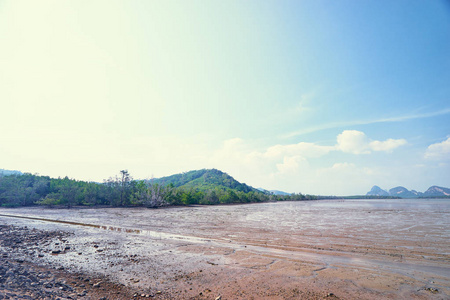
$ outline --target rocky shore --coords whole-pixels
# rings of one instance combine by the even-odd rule
[[[33,258],[42,257],[46,255],[62,255],[66,252],[71,251],[71,247],[67,243],[66,237],[70,234],[62,231],[43,231],[9,225],[0,225],[0,245],[1,249],[0,256],[0,300],[7,299],[112,299],[138,299],[154,297],[155,295],[132,290],[121,284],[114,283],[104,276],[94,276],[90,274],[75,273],[69,272],[62,267],[39,266],[33,262]],[[58,247],[50,251],[45,251],[43,246],[53,241]]]

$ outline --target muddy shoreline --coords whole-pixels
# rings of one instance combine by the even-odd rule
[[[125,209],[1,209],[0,214],[18,215],[32,219],[0,216],[0,255],[4,256],[0,265],[0,270],[16,270],[7,274],[3,271],[0,275],[0,297],[15,299],[11,294],[26,295],[34,294],[33,299],[52,299],[49,292],[58,292],[59,299],[123,299],[142,298],[167,299],[300,299],[450,299],[450,256],[441,250],[448,249],[447,237],[432,230],[448,230],[447,223],[434,222],[430,227],[405,224],[402,210],[369,207],[365,209],[344,208],[348,219],[337,228],[334,216],[337,207],[320,208],[322,218],[329,218],[329,224],[320,219],[315,220],[315,204],[292,204],[275,205],[258,205],[215,208],[211,207],[172,208],[167,210]],[[380,223],[378,219],[389,213],[389,218],[401,218],[403,223],[380,237],[371,224],[363,224],[355,228],[351,221]],[[294,213],[296,230],[291,223],[269,222],[276,217],[266,213],[284,213],[283,218],[292,221],[285,214],[302,210],[302,220]],[[408,210],[404,214],[410,217],[412,212]],[[441,214],[443,210],[435,210],[435,214]],[[365,216],[370,213],[372,221]],[[388,228],[395,227],[392,221]]]

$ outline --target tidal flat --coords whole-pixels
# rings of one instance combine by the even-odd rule
[[[57,292],[60,299],[127,299],[134,298],[179,299],[450,299],[450,200],[422,199],[406,200],[390,199],[386,200],[349,200],[285,202],[240,205],[173,207],[160,209],[132,208],[79,208],[63,209],[35,207],[29,208],[0,209],[0,251],[5,269],[35,268],[37,273],[51,276],[52,280],[25,284],[16,284],[14,274],[0,274],[0,295],[32,295],[34,288],[41,299]]]

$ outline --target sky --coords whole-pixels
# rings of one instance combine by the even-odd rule
[[[101,182],[126,168],[135,179],[155,178],[202,168],[216,168],[251,186],[289,192],[325,195],[347,195],[366,194],[374,184],[386,189],[401,186],[423,192],[432,185],[450,187],[450,5],[448,1],[355,1],[280,0],[274,1],[126,1],[108,0],[46,1],[0,0],[0,168],[51,176]]]

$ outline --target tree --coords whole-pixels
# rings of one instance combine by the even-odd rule
[[[99,185],[94,183],[88,183],[84,185],[82,194],[83,194],[84,199],[83,204],[86,205],[94,205],[99,203],[100,201],[99,189]]]
[[[116,176],[115,178],[111,177],[104,181],[105,190],[104,191],[105,198],[107,199],[107,203],[113,206],[119,206],[120,202],[120,189],[118,177]]]
[[[216,188],[210,188],[205,194],[205,204],[218,204],[219,202],[219,197],[217,194]]]
[[[128,170],[121,170],[120,173],[121,173],[120,184],[120,202],[119,206],[124,206],[124,205],[129,203],[131,191],[132,182],[132,178],[129,173]]]
[[[143,205],[150,208],[154,208],[168,205],[173,199],[174,187],[171,185],[164,186],[160,184],[150,182],[140,181],[135,184],[135,191],[132,197],[132,204],[139,205]]]
[[[73,206],[78,204],[80,196],[79,192],[80,190],[75,180],[71,180],[66,176],[62,181],[58,191],[63,203],[63,204],[67,205],[67,208],[71,208]]]
[[[120,176],[111,177],[106,181],[104,183],[107,188],[106,195],[108,200],[111,205],[116,206],[123,206],[131,204],[131,197],[133,193],[133,188],[134,182],[133,184],[132,178],[127,170],[120,170]]]

